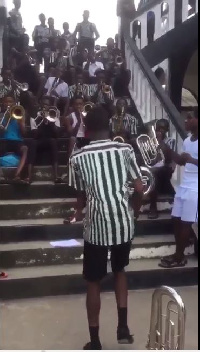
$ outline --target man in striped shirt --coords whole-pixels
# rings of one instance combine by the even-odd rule
[[[99,337],[100,290],[100,283],[107,273],[107,266],[108,250],[111,249],[111,264],[115,279],[115,286],[116,298],[118,309],[118,321],[117,338],[119,343],[133,344],[133,338],[130,334],[127,321],[127,298],[128,294],[126,277],[123,269],[129,264],[129,257],[134,231],[134,215],[137,219],[141,204],[143,188],[140,171],[136,162],[134,151],[130,145],[113,142],[109,139],[109,122],[108,113],[101,107],[96,107],[89,112],[85,120],[86,129],[92,142],[81,150],[73,154],[70,161],[70,175],[71,173],[70,185],[78,191],[77,212],[77,220],[80,220],[80,215],[86,204],[86,216],[84,222],[84,256],[83,273],[87,283],[87,309],[90,335],[91,341],[83,349],[102,349]],[[130,181],[135,190],[132,204],[134,209],[130,209],[130,201],[128,187]]]

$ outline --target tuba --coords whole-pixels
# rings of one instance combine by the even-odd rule
[[[0,125],[1,126],[6,130],[7,130],[10,123],[12,119],[17,120],[22,120],[25,115],[25,111],[23,107],[19,105],[14,105],[12,106],[7,108],[7,109],[1,120]]]
[[[151,130],[151,136],[144,134],[140,135],[137,139],[137,145],[139,149],[143,159],[146,166],[150,168],[154,167],[159,161],[165,161],[165,158],[163,153],[159,146],[159,143],[156,137],[156,134],[155,129],[152,125]]]
[[[185,338],[185,333],[186,311],[185,306],[179,294],[172,288],[166,286],[162,286],[161,288],[155,290],[152,299],[152,305],[149,336],[147,346],[147,350],[184,350]],[[164,296],[169,299],[167,301],[165,314],[163,314],[164,306],[163,301]],[[177,319],[177,323],[173,320],[176,315]]]

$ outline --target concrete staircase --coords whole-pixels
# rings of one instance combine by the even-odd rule
[[[55,185],[51,182],[52,178],[51,166],[36,166],[34,174],[34,183],[30,186],[21,186],[0,184],[0,268],[5,270],[9,276],[7,280],[0,280],[0,299],[10,299],[68,294],[85,292],[85,283],[82,277],[82,261],[83,245],[82,234],[83,228],[82,223],[67,226],[63,225],[63,220],[67,214],[75,205],[75,192],[67,184]],[[197,261],[191,257],[188,266],[182,269],[164,270],[158,267],[159,256],[160,257],[174,252],[174,238],[172,234],[172,225],[170,215],[172,199],[165,197],[159,199],[160,216],[158,220],[148,220],[146,213],[148,205],[144,204],[136,229],[136,237],[132,247],[130,265],[128,269],[129,284],[131,289],[155,287],[162,284],[175,285],[193,285],[197,283]],[[63,248],[51,245],[52,241],[56,242],[63,240],[76,240],[72,246]],[[103,284],[104,290],[113,290],[112,276],[108,275]],[[4,175],[9,178],[14,170],[3,170]],[[66,174],[66,168],[63,163],[60,168],[61,174]],[[187,252],[190,257],[194,250],[191,246]],[[61,153],[66,154],[61,142],[60,147]]]

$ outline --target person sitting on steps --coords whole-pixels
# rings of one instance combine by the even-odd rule
[[[15,176],[13,180],[14,183],[26,183],[21,178],[22,170],[23,172],[27,159],[28,149],[23,140],[23,136],[25,135],[25,115],[20,119],[10,118],[10,110],[6,114],[7,109],[11,107],[16,105],[15,98],[11,95],[4,97],[3,104],[3,113],[0,114],[0,156],[4,156],[11,153],[17,155],[20,159],[19,164],[15,173]],[[2,121],[2,119],[5,113],[6,113],[5,117]],[[11,120],[8,125],[9,118]]]
[[[167,195],[174,197],[175,192],[170,180],[171,180],[173,173],[175,169],[175,164],[171,161],[173,160],[165,155],[165,161],[160,161],[154,166],[152,170],[155,178],[155,186],[153,191],[149,194],[150,202],[150,209],[148,217],[150,219],[157,219],[159,215],[158,212],[157,205],[158,195],[162,194]],[[163,142],[168,145],[171,150],[175,151],[176,147],[176,142],[173,138],[167,137],[169,130],[169,124],[168,120],[164,119],[159,119],[156,124],[156,132],[157,138]]]

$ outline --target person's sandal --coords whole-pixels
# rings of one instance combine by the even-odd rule
[[[173,258],[168,258],[167,260],[167,258],[159,263],[159,265],[160,267],[168,269],[173,268],[178,268],[185,267],[187,264],[187,259],[184,257],[181,261],[177,260],[175,256],[171,257]]]
[[[122,328],[118,327],[117,332],[117,340],[119,344],[125,344],[123,345],[133,344],[134,342],[134,336],[130,334],[129,328],[128,327],[124,327]]]

